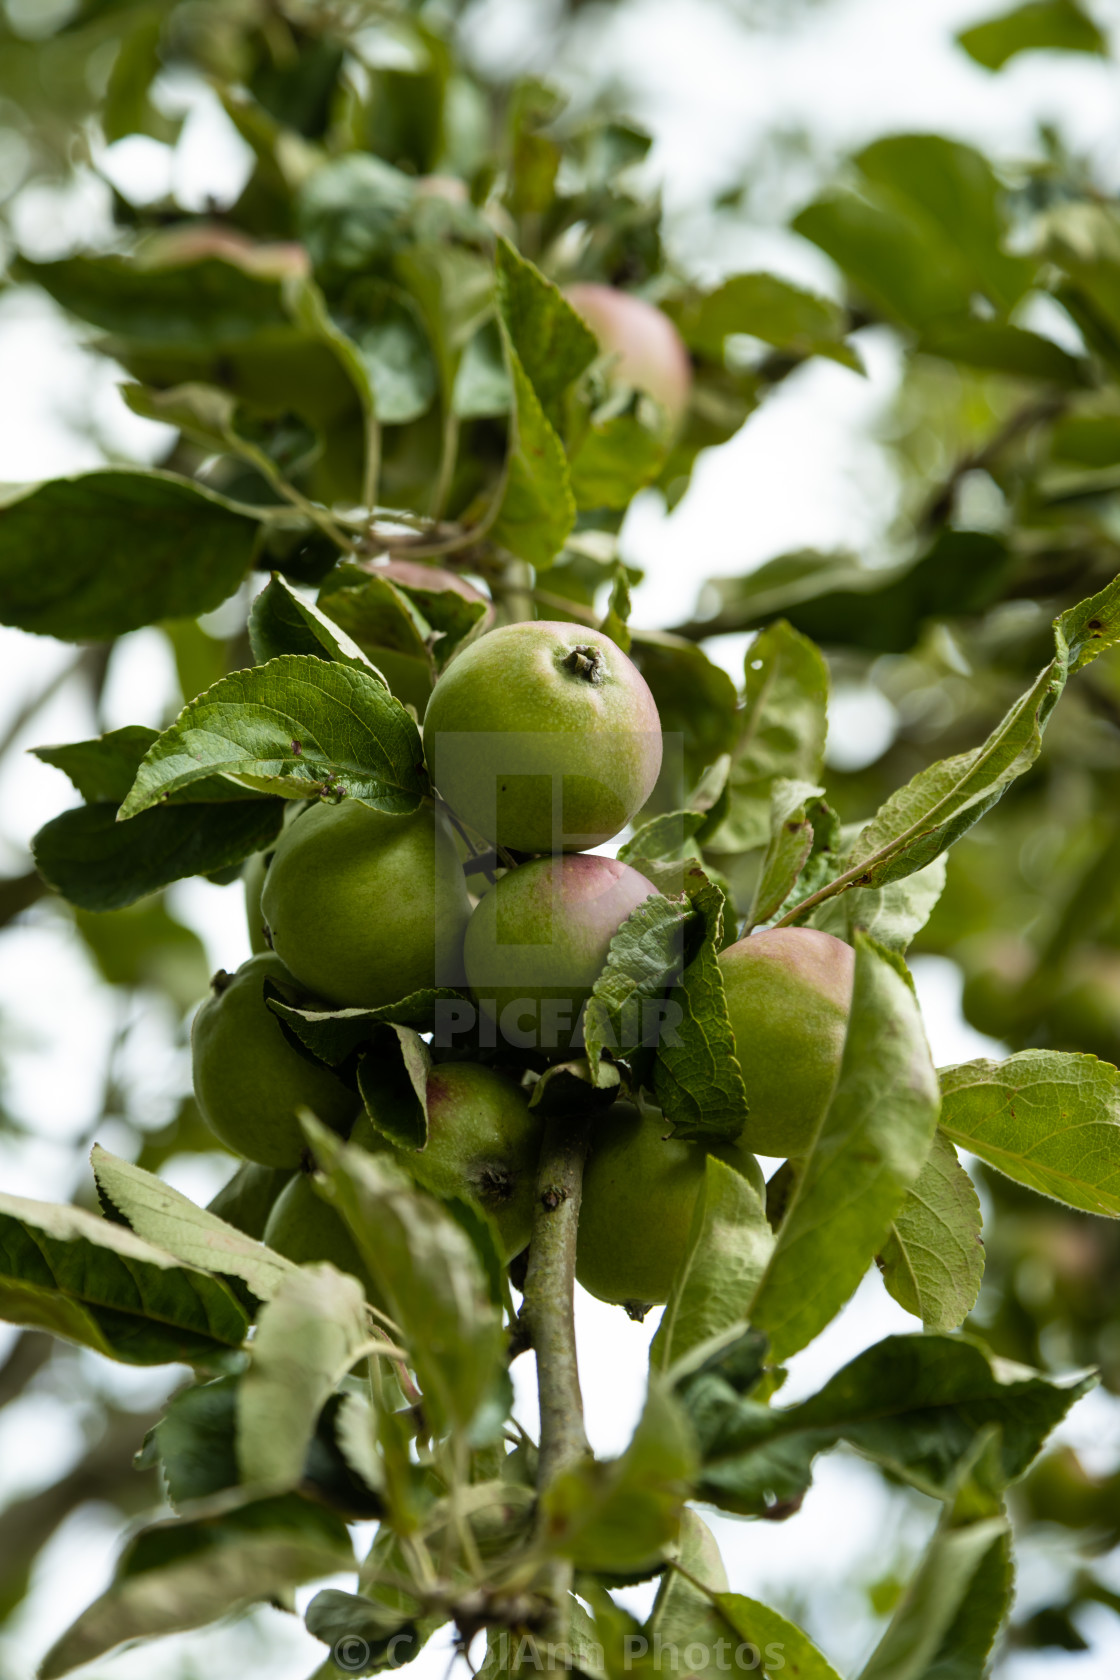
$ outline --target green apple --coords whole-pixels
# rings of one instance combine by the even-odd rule
[[[376,1306],[382,1306],[381,1298],[345,1221],[316,1191],[310,1174],[299,1173],[287,1186],[275,1203],[264,1231],[264,1242],[271,1248],[299,1265],[326,1261],[340,1271],[358,1279],[368,1299]]]
[[[250,1160],[242,1163],[207,1205],[207,1210],[254,1239],[261,1240],[272,1207],[279,1195],[292,1178],[292,1169],[266,1167]]]
[[[257,853],[252,855],[246,863],[242,877],[246,918],[250,947],[254,954],[266,953],[270,948],[266,934],[261,899],[266,873],[273,853]]]
[[[462,869],[447,825],[425,804],[409,817],[388,816],[351,799],[336,805],[320,803],[308,808],[286,827],[278,842],[262,893],[262,907],[274,949],[301,983],[335,1006],[378,1007],[437,984],[454,984],[461,974],[462,939],[471,908]]]
[[[549,1054],[565,1051],[572,1045],[580,1012],[606,962],[611,940],[631,912],[657,890],[642,874],[622,862],[599,855],[569,854],[531,861],[505,874],[477,905],[468,926],[464,950],[466,977],[482,1013],[499,1026],[504,1041],[522,1049],[537,1049]]]
[[[599,283],[582,282],[567,287],[564,294],[593,332],[603,353],[611,358],[611,372],[614,382],[648,393],[664,411],[669,430],[677,431],[688,407],[692,382],[692,368],[689,354],[673,322],[661,310],[641,297]]]
[[[694,1209],[704,1181],[707,1153],[712,1153],[746,1177],[762,1197],[765,1189],[759,1165],[743,1143],[718,1144],[709,1151],[701,1144],[667,1137],[669,1125],[661,1114],[620,1103],[595,1120],[590,1154],[586,1165],[578,1230],[576,1276],[581,1285],[600,1300],[638,1308],[667,1301],[677,1269],[686,1254]]]
[[[850,1010],[854,972],[854,949],[831,934],[812,929],[790,928],[765,931],[726,947],[718,957],[750,1109],[744,1136],[752,1149],[764,1155],[795,1157],[805,1154],[830,1100],[840,1066]]]
[[[610,840],[642,808],[654,788],[661,765],[662,743],[657,708],[647,684],[630,659],[603,633],[572,624],[537,621],[512,624],[478,637],[452,659],[433,690],[424,723],[425,754],[436,787],[461,820],[488,841],[525,853],[584,850]]]
[[[424,1149],[401,1151],[416,1179],[439,1196],[471,1199],[495,1219],[508,1259],[520,1252],[529,1242],[534,1206],[540,1127],[519,1087],[489,1067],[474,1063],[440,1063],[431,1069],[426,1086],[428,1136]]]
[[[213,980],[211,993],[198,1010],[192,1027],[192,1058],[195,1096],[204,1119],[226,1147],[264,1166],[293,1168],[299,1164],[306,1144],[295,1113],[302,1105],[310,1109],[325,1125],[337,1130],[347,1129],[359,1106],[358,1097],[329,1070],[291,1045],[277,1016],[268,1008],[263,987],[268,980],[286,1002],[299,1006],[315,1005],[275,953],[261,953],[249,959],[232,976],[220,970]]]

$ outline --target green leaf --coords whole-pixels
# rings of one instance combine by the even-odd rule
[[[402,425],[422,417],[430,409],[437,393],[438,377],[434,356],[417,306],[405,291],[374,281],[363,281],[347,289],[343,304],[333,311],[333,320],[356,346],[372,395],[372,411],[382,425]]]
[[[818,647],[782,620],[761,631],[746,655],[746,686],[730,774],[730,812],[708,844],[716,851],[741,851],[767,844],[770,837],[770,810],[774,784],[779,778],[816,784],[820,777],[827,727],[828,671]]]
[[[361,271],[386,259],[402,236],[416,193],[415,180],[376,156],[359,151],[328,160],[307,177],[300,190],[297,205],[298,226],[316,269]]]
[[[1096,1214],[1120,1218],[1120,1070],[1092,1056],[1028,1049],[1001,1062],[979,1060],[941,1070],[943,1127],[947,1137],[1011,1178],[1068,1205]]]
[[[395,579],[393,586],[420,614],[429,631],[426,641],[435,645],[431,649],[440,668],[458,647],[492,611],[485,600],[470,598],[454,588],[441,587],[437,573],[431,575],[431,587],[413,580]]]
[[[609,1064],[601,1060],[605,1048],[623,1055],[647,1042],[659,1027],[663,1012],[649,1010],[649,1004],[680,976],[686,909],[657,894],[640,903],[612,937],[605,965],[594,985],[582,1020],[586,1054],[595,1081],[610,1079]]]
[[[829,895],[852,886],[879,886],[901,879],[923,868],[964,834],[998,801],[1008,786],[1037,760],[1044,728],[1068,678],[1120,640],[1120,581],[1119,577],[1094,596],[1067,610],[1054,621],[1055,656],[1027,691],[1012,707],[980,747],[930,765],[890,796],[857,838]]]
[[[679,1406],[664,1386],[652,1380],[645,1406],[626,1452],[613,1462],[581,1462],[556,1477],[541,1496],[543,1538],[551,1551],[572,1559],[577,1568],[620,1574],[656,1564],[677,1537],[695,1460],[687,1422]]]
[[[359,1282],[326,1264],[295,1269],[284,1278],[259,1316],[250,1350],[251,1362],[239,1385],[237,1413],[237,1457],[244,1482],[290,1489],[299,1481],[320,1409],[371,1342],[363,1291]]]
[[[141,726],[128,726],[92,740],[32,749],[33,754],[43,762],[63,770],[86,803],[122,802],[130,789],[138,767],[148,749],[157,737],[159,731]]]
[[[261,664],[281,655],[305,655],[336,661],[375,677],[384,684],[384,679],[359,646],[318,608],[305,600],[279,575],[274,573],[269,584],[254,600],[249,612],[248,631],[254,659]]]
[[[290,655],[230,675],[188,705],[148,751],[119,817],[134,817],[179,790],[219,773],[243,783],[293,799],[340,790],[381,811],[404,816],[415,810],[427,785],[418,731],[410,716],[373,674],[313,657]]]
[[[853,160],[861,176],[862,196],[846,189],[827,193],[793,220],[793,227],[830,254],[874,306],[918,329],[944,317],[968,318],[975,293],[980,292],[1002,314],[1010,310],[1031,282],[1032,263],[1005,252],[1006,225],[1000,185],[989,162],[974,148],[935,134],[896,135],[873,142]]]
[[[415,609],[408,594],[389,578],[372,573],[357,565],[344,564],[336,567],[324,582],[318,602],[321,612],[348,635],[363,650],[389,649],[419,660],[431,673],[432,663],[427,637],[428,626]]]
[[[649,425],[643,417],[644,404],[639,402],[635,413],[592,414],[571,448],[571,484],[577,506],[581,509],[625,509],[641,488],[654,482],[664,467],[670,443],[664,424]]]
[[[1037,50],[1069,51],[1108,56],[1108,42],[1098,27],[1075,0],[1029,0],[1025,4],[957,33],[956,40],[968,55],[988,70],[997,71],[1019,53]]]
[[[714,619],[705,621],[710,633],[743,631],[782,614],[805,635],[825,645],[864,648],[878,652],[903,652],[911,649],[927,619],[979,613],[1001,598],[1018,564],[1003,538],[984,532],[942,529],[915,562],[899,567],[873,569],[859,565],[851,555],[807,551],[780,556],[742,578],[708,578],[703,591],[721,604]]]
[[[915,935],[925,926],[944,889],[948,858],[943,854],[924,868],[911,875],[878,888],[855,888],[820,904],[806,923],[852,943],[857,929],[865,932],[885,949],[904,954]]]
[[[43,1680],[54,1680],[125,1642],[201,1627],[257,1601],[272,1601],[302,1583],[354,1567],[353,1550],[343,1521],[335,1514],[290,1494],[245,1502],[242,1496],[222,1495],[173,1520],[155,1522],[129,1540],[108,1590],[79,1617],[49,1652],[40,1670]]]
[[[462,419],[498,417],[509,413],[513,399],[511,382],[504,355],[502,338],[495,319],[485,323],[467,342],[457,368],[452,395],[452,412]]]
[[[654,1093],[673,1129],[673,1135],[684,1139],[711,1138],[734,1140],[742,1130],[748,1111],[746,1093],[728,1013],[722,973],[716,959],[723,940],[724,895],[695,865],[686,877],[694,910],[698,911],[703,931],[700,946],[687,962],[681,981],[670,994],[671,1011],[660,1034],[654,1069]]]
[[[422,1151],[428,1140],[427,1081],[433,1063],[426,1042],[415,1032],[406,1027],[389,1027],[382,1035],[381,1042],[358,1063],[358,1086],[367,1114],[377,1131],[400,1149]],[[417,1177],[423,1182],[424,1174],[416,1169],[420,1162],[409,1161]]]
[[[795,887],[812,849],[814,840],[814,828],[808,814],[809,801],[823,795],[824,789],[813,784],[779,777],[771,785],[770,842],[764,857],[747,921],[753,927],[767,921],[777,913]]]
[[[1003,246],[1008,232],[1003,189],[990,162],[975,148],[938,134],[895,135],[872,142],[854,160],[866,181],[883,195],[883,202],[897,206],[934,234],[937,250],[962,264],[972,284],[1002,310],[1012,307],[1028,287],[1034,267],[1026,258],[1009,254]]]
[[[110,144],[128,135],[144,134],[165,143],[172,143],[177,137],[178,125],[155,108],[150,98],[151,85],[163,67],[158,49],[164,21],[156,15],[134,25],[121,41],[110,74],[101,115],[101,123],[106,142]]]
[[[9,1322],[43,1329],[125,1363],[147,1365],[175,1362],[221,1364],[239,1349],[249,1326],[246,1314],[225,1283],[203,1271],[180,1263],[173,1255],[141,1239],[125,1228],[84,1211],[0,1194],[0,1316]]]
[[[94,1145],[90,1158],[99,1194],[115,1209],[137,1235],[188,1266],[242,1280],[258,1300],[269,1301],[297,1270],[292,1263],[208,1210],[202,1208],[155,1175]]]
[[[739,1396],[723,1375],[703,1370],[681,1383],[680,1393],[697,1435],[703,1464],[695,1496],[733,1512],[758,1515],[800,1497],[811,1482],[813,1457],[842,1441],[932,1498],[951,1499],[961,1466],[969,1463],[982,1436],[998,1425],[996,1476],[1001,1487],[1017,1479],[1037,1454],[1048,1434],[1095,1381],[1095,1376],[1061,1384],[1040,1373],[996,1359],[982,1344],[960,1335],[918,1334],[888,1337],[858,1355],[811,1398],[784,1409]]]
[[[170,1502],[177,1508],[237,1486],[238,1478],[235,1437],[238,1376],[228,1375],[209,1382],[193,1384],[177,1393],[145,1442],[145,1456],[153,1449],[157,1454]]]
[[[880,1250],[910,1187],[915,1183],[929,1152],[937,1120],[939,1093],[916,999],[898,961],[861,936],[857,938],[854,988],[848,1031],[836,1089],[797,1179],[771,1259],[751,1308],[750,1323],[770,1335],[772,1358],[780,1361],[802,1348],[828,1324],[857,1287],[872,1259]]]
[[[705,1522],[690,1506],[682,1513],[676,1561],[692,1580],[671,1567],[664,1573],[645,1632],[650,1636],[660,1635],[663,1648],[675,1645],[681,1648],[701,1636],[698,1630],[702,1621],[714,1622],[710,1593],[726,1592],[728,1584],[726,1573],[716,1540]]]
[[[606,614],[599,629],[617,643],[623,651],[629,653],[631,640],[628,622],[632,608],[629,579],[625,565],[616,565]]]
[[[248,797],[233,784],[214,777],[199,792],[207,800],[227,803],[148,812],[128,830],[115,824],[117,805],[126,795],[144,754],[156,737],[155,731],[130,726],[91,741],[38,750],[37,757],[65,771],[90,805],[84,810],[67,812],[43,827],[33,843],[40,872],[56,889],[81,908],[102,912],[122,908],[185,875],[209,873],[230,867],[271,842],[279,832],[283,809],[279,801]]]
[[[802,1629],[772,1608],[744,1595],[721,1591],[713,1596],[712,1603],[739,1638],[761,1653],[764,1660],[764,1673],[777,1675],[785,1667],[799,1680],[840,1680],[837,1672]]]
[[[798,356],[824,355],[858,370],[862,366],[856,352],[843,341],[846,328],[845,311],[832,300],[810,293],[775,275],[759,272],[732,275],[708,294],[692,294],[671,310],[688,347],[718,361],[723,361],[726,338],[735,334],[750,335],[776,348]]]
[[[976,1303],[984,1271],[981,1210],[975,1188],[947,1138],[939,1130],[927,1160],[894,1221],[878,1261],[887,1290],[904,1309],[920,1318],[927,1331],[946,1331],[961,1326]]]
[[[349,1224],[357,1246],[404,1337],[423,1392],[427,1417],[435,1431],[468,1430],[504,1368],[504,1339],[501,1316],[493,1304],[475,1249],[464,1231],[434,1198],[415,1188],[393,1164],[359,1149],[343,1146],[322,1128],[316,1128],[314,1148],[326,1172],[325,1193]]]
[[[860,1680],[985,1680],[990,1650],[1012,1599],[1011,1529],[998,1494],[1001,1480],[997,1429],[990,1425],[958,1468],[947,1507],[917,1571],[874,1652],[861,1672]]]
[[[372,1009],[357,1008],[315,1011],[299,1009],[282,1001],[279,997],[267,997],[269,1007],[289,1025],[314,1057],[332,1067],[340,1066],[359,1048],[379,1039],[378,1029],[386,1025],[409,1027],[421,1032],[432,1032],[436,1026],[437,1004],[442,1001],[471,1004],[466,994],[452,988],[433,988],[412,993],[395,1003]]]
[[[495,250],[497,304],[509,341],[545,413],[555,423],[558,398],[598,355],[598,345],[594,335],[556,286],[500,235]]]
[[[673,1290],[651,1347],[651,1365],[665,1371],[709,1339],[745,1321],[775,1243],[762,1200],[747,1179],[714,1156],[707,1157],[704,1186],[694,1211],[687,1252],[674,1281]]]
[[[919,343],[921,352],[958,364],[1015,378],[1071,389],[1085,388],[1093,382],[1086,362],[1062,349],[1052,340],[1022,328],[1000,321],[970,319],[960,322],[939,322],[924,332]]]
[[[492,539],[539,569],[549,568],[575,524],[576,506],[563,447],[542,406],[514,348],[507,325],[501,321],[514,397],[507,462],[499,508],[490,532]]]
[[[105,469],[45,483],[0,507],[0,622],[69,641],[108,639],[164,618],[194,616],[213,609],[236,590],[253,559],[259,523],[215,492],[169,473]]]
[[[318,1593],[308,1607],[305,1618],[307,1629],[315,1637],[332,1647],[357,1656],[364,1645],[364,1661],[356,1668],[348,1661],[345,1670],[329,1662],[327,1673],[370,1674],[386,1668],[392,1670],[412,1660],[422,1644],[413,1616],[403,1609],[373,1602],[368,1598],[329,1587]]]
[[[675,735],[680,735],[682,784],[668,791],[665,798],[673,804],[686,805],[688,792],[707,768],[733,749],[738,734],[737,697],[734,682],[724,670],[712,662],[698,645],[669,633],[633,629],[631,655],[653,693],[667,741],[667,764],[671,762],[670,746]]]
[[[39,829],[31,844],[39,874],[61,895],[84,910],[102,912],[122,909],[185,876],[210,874],[236,864],[275,841],[283,822],[283,806],[279,800],[242,798],[214,804],[172,805],[146,811],[126,826],[119,823],[116,803],[95,803],[62,813]]]

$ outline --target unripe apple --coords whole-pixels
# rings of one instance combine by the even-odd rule
[[[662,747],[658,710],[646,682],[628,657],[605,634],[566,622],[519,622],[488,633],[468,645],[449,663],[431,695],[424,726],[425,753],[437,789],[459,817],[487,840],[520,852],[581,851],[604,842],[620,831],[649,798],[660,771]]]
[[[689,404],[693,372],[688,352],[673,322],[661,310],[641,297],[599,283],[579,282],[566,288],[565,296],[591,329],[603,353],[612,357],[612,377],[619,383],[647,393],[663,408],[670,430],[677,431]]]
[[[746,1177],[761,1195],[765,1192],[761,1171],[744,1143],[718,1144],[711,1147],[667,1137],[668,1123],[657,1111],[645,1112],[621,1102],[596,1119],[585,1173],[578,1228],[576,1276],[582,1286],[602,1301],[636,1307],[666,1302],[677,1270],[686,1253],[694,1208],[704,1182],[707,1153],[715,1155]]]
[[[541,1128],[519,1087],[487,1066],[474,1063],[441,1063],[433,1067],[426,1082],[428,1134],[424,1149],[399,1151],[417,1180],[439,1196],[471,1199],[496,1220],[508,1259],[520,1252],[530,1239]]]
[[[294,1048],[284,1033],[279,1019],[268,1007],[263,990],[267,979],[286,1002],[298,1006],[314,1005],[318,1000],[309,997],[274,953],[254,955],[231,976],[222,971],[213,980],[211,994],[197,1011],[192,1030],[192,1057],[195,1095],[203,1117],[226,1147],[263,1166],[295,1168],[303,1155],[305,1142],[296,1111],[306,1105],[327,1127],[346,1130],[360,1105],[357,1096],[329,1069]]]
[[[270,948],[266,937],[263,913],[261,906],[261,896],[269,862],[272,854],[259,852],[252,855],[246,863],[242,877],[246,918],[250,947],[254,954],[266,953]]]
[[[853,947],[825,932],[804,928],[766,930],[727,947],[718,956],[750,1110],[744,1135],[753,1150],[768,1156],[798,1157],[808,1150],[836,1083],[846,1035],[854,975]]]
[[[359,1279],[368,1300],[381,1308],[382,1301],[349,1229],[339,1213],[319,1196],[309,1175],[300,1172],[287,1186],[276,1201],[264,1231],[264,1240],[267,1246],[299,1265],[326,1261],[340,1271]]]
[[[598,855],[570,854],[535,860],[510,871],[479,901],[468,926],[464,952],[467,979],[481,1010],[499,1025],[503,1039],[519,1048],[536,1048],[548,1054],[569,1049],[582,1007],[605,964],[613,936],[634,909],[657,890],[644,876],[623,862]]]
[[[435,984],[453,984],[461,972],[462,941],[471,906],[451,833],[427,804],[408,817],[385,815],[349,798],[338,805],[320,803],[307,809],[285,828],[275,851],[262,894],[262,907],[274,949],[302,984],[337,1006],[378,1007]]]

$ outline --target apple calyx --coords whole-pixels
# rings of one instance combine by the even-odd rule
[[[591,644],[581,644],[571,649],[561,662],[564,668],[588,683],[598,685],[602,680],[603,655],[599,648]]]

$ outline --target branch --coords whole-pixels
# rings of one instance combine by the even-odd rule
[[[564,1470],[588,1454],[575,1344],[574,1291],[577,1227],[589,1133],[588,1118],[564,1116],[549,1121],[545,1130],[537,1186],[538,1194],[521,1317],[526,1322],[537,1362],[541,1428],[537,1491],[542,1491]]]
[[[5,1600],[14,1600],[22,1591],[35,1558],[63,1521],[77,1506],[92,1500],[105,1500],[128,1512],[151,1505],[154,1499],[151,1475],[133,1475],[133,1460],[146,1431],[158,1420],[160,1412],[141,1414],[125,1412],[109,1414],[104,1433],[74,1468],[53,1485],[13,1503],[0,1515],[0,1582]]]
[[[1014,412],[980,449],[964,453],[931,499],[917,526],[921,530],[931,530],[944,523],[951,515],[956,492],[962,480],[972,471],[987,469],[1010,443],[1037,424],[1044,424],[1057,419],[1069,406],[1072,397],[1068,393],[1051,392],[1027,402]]]

